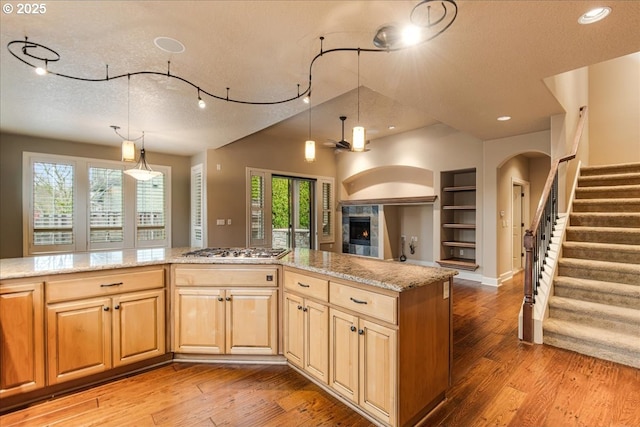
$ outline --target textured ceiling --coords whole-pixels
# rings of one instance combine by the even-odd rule
[[[207,109],[197,108],[197,90],[179,81],[161,76],[133,76],[130,83],[130,115],[127,119],[127,78],[94,84],[49,75],[42,78],[7,52],[7,42],[25,37],[58,51],[62,59],[49,67],[56,72],[91,78],[103,78],[108,63],[110,75],[146,70],[165,72],[171,60],[171,73],[185,78],[208,91],[225,97],[227,86],[233,98],[267,101],[295,96],[298,84],[306,89],[310,61],[320,50],[319,36],[325,36],[324,48],[371,47],[376,30],[384,24],[407,22],[415,1],[48,1],[46,13],[37,15],[1,14],[0,19],[2,49],[0,55],[0,127],[1,131],[117,146],[120,142],[108,125],[118,125],[133,138],[145,130],[147,150],[188,155],[224,145],[261,130],[306,139],[308,131],[308,107],[299,100],[273,106],[238,105],[205,97]],[[542,81],[546,77],[640,51],[640,1],[607,1],[613,11],[606,20],[586,27],[577,24],[578,16],[599,3],[594,1],[458,1],[458,19],[446,32],[434,40],[401,52],[360,54],[360,121],[374,138],[441,122],[484,140],[549,129],[549,116],[563,111]],[[355,125],[357,110],[357,54],[350,52],[324,55],[313,67],[312,137],[320,142],[340,138],[340,115],[347,115],[346,129]],[[186,46],[186,52],[172,55],[155,47],[152,40],[160,36],[175,38]],[[508,123],[496,122],[496,117],[507,114],[513,117]]]

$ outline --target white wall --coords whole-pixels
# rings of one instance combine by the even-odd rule
[[[640,52],[598,64],[589,67],[589,97],[590,109],[589,132],[591,141],[589,154],[590,164],[595,165],[635,162],[640,162]]]

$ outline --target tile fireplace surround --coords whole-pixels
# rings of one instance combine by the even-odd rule
[[[342,206],[342,252],[347,253],[372,257],[379,258],[379,205],[363,205],[361,206]],[[349,217],[368,217],[370,220],[370,246],[355,244],[350,244]]]

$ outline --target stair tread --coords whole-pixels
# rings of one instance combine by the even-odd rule
[[[554,280],[554,287],[565,287],[578,288],[584,290],[605,290],[609,293],[621,295],[640,297],[640,286],[622,283],[605,281],[590,279],[576,278],[568,276],[557,276]]]
[[[564,241],[563,244],[563,248],[589,249],[598,250],[610,250],[620,252],[640,253],[640,245],[623,244],[613,243],[601,243],[597,242],[577,241]]]
[[[602,218],[611,217],[640,217],[640,212],[572,212],[570,216],[583,217],[604,217]]]
[[[622,173],[606,174],[594,175],[590,175],[580,176],[578,181],[594,181],[606,179],[610,179],[615,180],[627,178],[635,178],[640,177],[640,172],[626,172]]]
[[[593,313],[594,317],[607,317],[619,320],[623,319],[633,324],[638,324],[640,329],[640,310],[589,301],[580,300],[571,298],[556,296],[555,295],[549,298],[549,306],[558,309],[564,309],[566,310]],[[599,314],[605,316],[596,316]]]
[[[640,354],[640,327],[637,334],[628,333],[590,326],[585,325],[567,320],[548,318],[544,323],[543,327],[544,331],[573,337],[574,338],[586,341],[599,343],[608,347],[622,348],[626,350]]]
[[[596,231],[607,232],[626,233],[630,233],[635,234],[640,233],[640,228],[630,227],[608,227],[586,226],[575,226],[569,225],[566,230],[577,231]]]
[[[625,273],[636,273],[640,276],[640,264],[631,264],[607,261],[562,257],[558,261],[559,265],[578,267],[582,269],[597,270],[613,270]]]

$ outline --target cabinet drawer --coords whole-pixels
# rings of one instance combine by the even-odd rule
[[[243,268],[225,268],[197,267],[193,267],[177,267],[174,271],[174,282],[176,286],[255,286],[274,287],[278,286],[277,267]]]
[[[311,276],[290,271],[285,271],[284,278],[284,288],[293,291],[297,293],[324,301],[328,301],[328,297],[329,281]]]
[[[362,314],[370,316],[393,324],[397,323],[397,298],[392,296],[385,295],[370,291],[334,282],[330,282],[330,302],[334,304]]]
[[[140,271],[120,271],[109,274],[82,274],[74,275],[62,280],[54,280],[46,282],[46,299],[47,303],[51,303],[97,296],[102,296],[141,290],[158,288],[164,286],[164,270],[161,268],[157,269]]]

